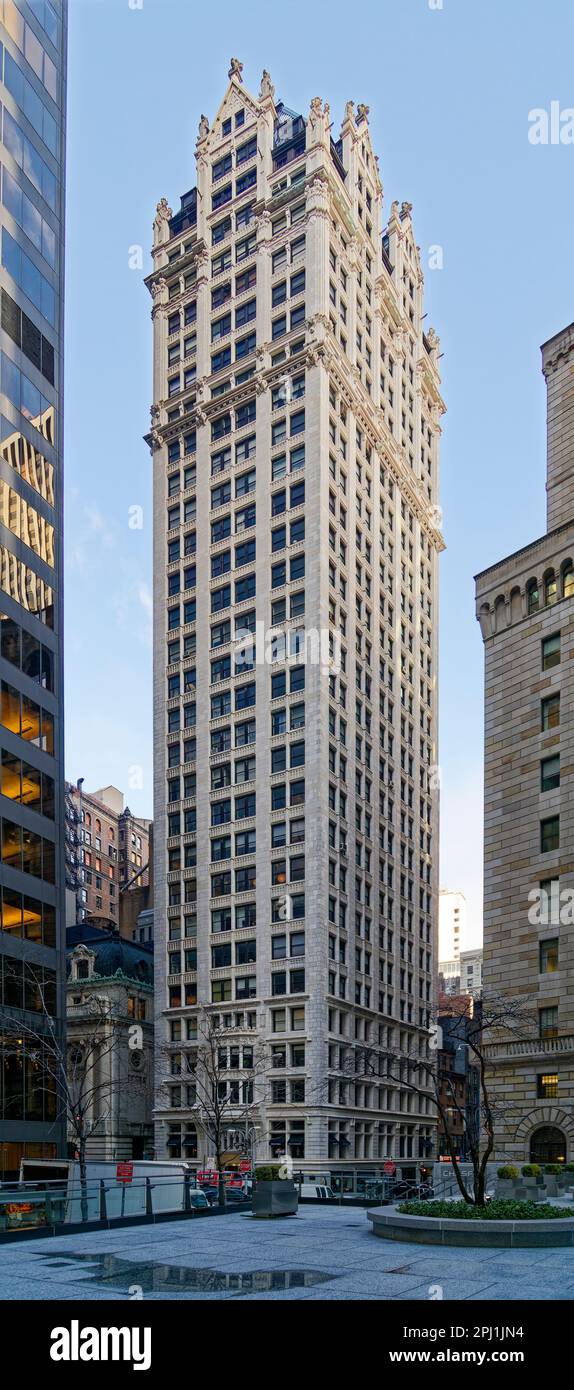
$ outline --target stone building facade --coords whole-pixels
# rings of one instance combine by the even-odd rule
[[[90,1092],[90,1104],[86,1122],[88,1131],[87,1156],[89,1161],[107,1160],[116,1161],[153,1157],[153,949],[146,945],[136,945],[121,939],[118,934],[82,923],[68,931],[67,968],[67,1044],[69,1052],[84,1048],[85,1052],[86,1093]],[[98,1000],[98,1010],[94,1013],[93,1000]]]
[[[476,577],[476,608],[485,647],[485,879],[483,988],[486,1000],[490,993],[529,997],[536,1017],[527,1037],[489,1044],[492,1092],[506,1123],[500,1127],[497,1156],[521,1160],[574,1159],[574,915],[569,904],[574,898],[574,877],[572,761],[574,750],[574,324],[542,346],[542,367],[548,388],[547,533]]]
[[[151,821],[134,816],[129,807],[124,805],[124,793],[111,785],[88,794],[80,784],[66,783],[66,875],[68,887],[75,896],[77,909],[73,919],[105,922],[131,940],[138,912],[152,901],[150,863]]]
[[[154,472],[154,573],[155,921],[157,1052],[156,1154],[205,1153],[191,1087],[182,1086],[182,1054],[196,1045],[198,1007],[206,1006],[221,1017],[238,1063],[257,1036],[268,1049],[269,1066],[257,1125],[257,1159],[286,1152],[303,1169],[377,1166],[388,1157],[412,1168],[432,1151],[436,1117],[426,1096],[420,1105],[376,1074],[364,1080],[363,1054],[426,1045],[433,999],[438,855],[438,800],[435,788],[437,691],[438,459],[441,413],[437,336],[423,329],[423,277],[408,204],[393,203],[384,227],[381,183],[365,105],[347,104],[339,139],[332,139],[329,106],[315,97],[306,118],[278,103],[267,72],[256,99],[244,87],[240,62],[232,60],[226,95],[213,123],[202,116],[196,150],[197,181],[174,214],[162,198],[154,223],[153,263],[154,397],[150,440]],[[242,1091],[241,1067],[221,1081]],[[239,635],[256,637],[252,649],[238,650]]]

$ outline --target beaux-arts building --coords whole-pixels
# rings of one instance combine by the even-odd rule
[[[522,1037],[502,1037],[486,1047],[491,1069],[490,1090],[500,1117],[496,1157],[545,1162],[574,1159],[574,1016],[572,1002],[572,973],[574,960],[571,759],[573,720],[572,667],[574,618],[574,324],[542,345],[542,368],[547,384],[547,531],[540,538],[476,576],[476,609],[485,646],[485,873],[483,993],[518,997],[531,1015]]]
[[[65,1125],[56,1123],[54,1097],[44,1083],[40,1050],[26,1041],[26,1021],[36,1030],[45,1009],[63,1021],[65,1015],[64,814],[62,654],[62,508],[65,143],[67,0],[4,0],[0,8],[0,270],[1,299],[0,356],[0,815],[1,821],[0,906],[0,1177],[17,1175],[21,1156],[50,1158],[65,1141]],[[7,1011],[24,1024],[19,1040],[1,1026]]]
[[[153,266],[154,398],[150,439],[154,469],[156,1070],[156,1154],[205,1158],[210,1152],[194,1114],[195,1090],[179,1059],[196,1044],[198,1007],[209,1006],[230,1034],[222,1082],[243,1100],[242,1068],[257,1037],[268,1050],[268,1076],[258,1115],[256,1159],[287,1152],[301,1168],[376,1167],[389,1156],[411,1170],[432,1151],[436,1115],[428,1099],[408,1096],[361,1059],[387,1049],[425,1048],[433,995],[438,849],[438,796],[435,789],[437,685],[438,459],[441,413],[438,337],[423,325],[423,277],[408,204],[394,204],[383,228],[381,183],[365,105],[347,104],[339,140],[332,139],[329,107],[315,97],[307,119],[278,103],[267,72],[256,100],[244,87],[240,62],[232,60],[227,91],[213,124],[202,116],[196,149],[197,181],[174,214],[162,198],[154,223]],[[238,644],[246,632],[256,638],[252,651]]]

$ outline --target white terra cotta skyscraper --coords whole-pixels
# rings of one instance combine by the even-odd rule
[[[286,1152],[303,1171],[378,1170],[392,1156],[411,1174],[432,1149],[433,1107],[386,1084],[373,1059],[387,1047],[424,1046],[433,997],[438,855],[438,798],[435,790],[437,678],[438,465],[441,403],[436,334],[423,328],[423,277],[408,204],[393,203],[383,228],[381,183],[365,105],[347,104],[339,140],[332,139],[329,107],[316,97],[306,118],[278,103],[267,72],[256,99],[243,86],[242,65],[233,59],[223,101],[213,123],[201,116],[196,152],[197,180],[174,215],[163,198],[157,206],[153,249],[154,397],[150,442],[154,467],[156,944],[157,1032],[156,1153],[203,1159],[211,1155],[194,1112],[194,1078],[180,1074],[182,1053],[195,1047],[198,1005],[210,1005],[228,1031],[225,1084],[241,1099],[254,1038],[265,1041],[269,1070],[257,1117],[257,1160]],[[256,638],[253,652],[239,652],[236,638],[247,630]]]

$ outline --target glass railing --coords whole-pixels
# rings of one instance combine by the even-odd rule
[[[163,1213],[185,1211],[191,1214],[196,1210],[206,1209],[208,1203],[200,1187],[193,1186],[192,1178],[178,1177],[144,1178],[125,1183],[89,1180],[82,1191],[78,1178],[74,1177],[73,1184],[51,1183],[0,1183],[0,1235],[11,1232],[142,1216],[158,1217]]]

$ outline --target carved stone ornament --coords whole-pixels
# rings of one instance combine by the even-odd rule
[[[228,76],[230,80],[236,76],[241,83],[243,81],[242,74],[244,65],[237,58],[231,57],[230,66]]]
[[[403,201],[401,205],[401,210],[400,214],[402,220],[411,214],[413,206],[411,202]]]
[[[354,117],[354,101],[348,101],[345,106],[345,121],[353,121]]]
[[[273,100],[275,96],[275,88],[271,81],[270,75],[268,71],[264,69],[262,76],[259,95],[260,100],[267,98],[271,98]]]
[[[200,142],[205,139],[209,133],[210,127],[208,118],[202,114],[200,118],[198,138]]]
[[[160,277],[152,283],[151,292],[155,303],[160,304],[165,302],[165,296],[167,293],[167,283],[164,277]]]
[[[363,103],[359,103],[357,107],[357,123],[367,119],[370,111],[370,107]]]
[[[157,224],[158,228],[162,223],[170,220],[173,215],[172,210],[169,206],[166,198],[162,197],[157,205],[156,214],[154,221],[154,228]]]

